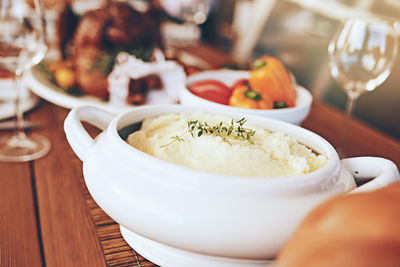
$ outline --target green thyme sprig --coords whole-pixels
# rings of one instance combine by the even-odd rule
[[[178,135],[171,137],[172,141],[171,142],[160,146],[161,148],[166,147],[176,142],[182,142],[185,140],[181,137],[183,136],[189,132],[190,131],[187,131],[185,132],[179,136]]]
[[[205,134],[217,136],[221,137],[224,142],[230,143],[228,139],[234,140],[247,141],[251,144],[255,144],[252,138],[255,135],[256,131],[244,127],[244,124],[248,121],[244,118],[243,118],[235,122],[232,118],[230,125],[228,127],[221,122],[215,125],[210,125],[206,122],[202,122],[198,120],[193,121],[189,121],[187,125],[188,130],[180,135],[175,136],[171,137],[172,141],[170,143],[160,146],[162,147],[166,147],[176,142],[183,142],[184,140],[182,137],[187,134],[190,133],[193,138],[200,137]]]

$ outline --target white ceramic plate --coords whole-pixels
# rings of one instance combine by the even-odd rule
[[[69,109],[83,105],[92,105],[103,108],[113,113],[118,113],[125,110],[133,107],[133,106],[124,104],[118,106],[112,105],[108,102],[96,97],[87,95],[81,96],[75,96],[67,93],[56,85],[43,74],[39,69],[33,68],[32,70],[26,73],[26,83],[33,92],[40,97],[56,105]]]
[[[69,94],[55,84],[41,71],[37,68],[32,68],[32,70],[26,73],[25,78],[28,86],[38,96],[56,105],[69,109],[83,105],[93,105],[105,109],[110,112],[115,113],[119,113],[135,106],[133,105],[124,104],[122,105],[112,105],[108,102],[96,97],[88,95],[76,96]],[[164,90],[150,90],[146,96],[146,104],[175,104],[168,99],[170,99]],[[186,64],[203,68],[210,68],[210,65],[205,61],[195,56],[185,52],[178,52],[178,59]]]
[[[15,90],[13,87],[13,83],[12,79],[0,79],[0,120],[6,119],[14,116],[15,114],[14,106]],[[37,105],[39,101],[38,97],[34,96],[25,90],[21,94],[22,98],[21,99],[20,106],[23,112],[29,111]]]
[[[109,102],[96,97],[88,95],[76,96],[69,94],[52,82],[44,73],[34,67],[31,71],[27,72],[25,77],[26,83],[36,95],[56,105],[69,109],[83,105],[93,105],[104,109],[112,113],[117,114],[132,108],[136,106],[127,104],[114,105]],[[145,104],[173,104],[170,99],[165,90],[151,90],[147,93]]]

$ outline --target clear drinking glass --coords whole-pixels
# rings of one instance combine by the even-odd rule
[[[347,100],[344,124],[342,128],[341,138],[341,144],[339,144],[339,154],[345,154],[345,142],[347,138],[347,125],[356,101],[362,93],[372,91],[386,80],[390,74],[391,68],[396,56],[398,48],[395,22],[380,18],[372,17],[366,18],[350,18],[345,21],[338,32],[331,41],[328,49],[330,60],[331,75],[335,78],[347,94]]]
[[[201,36],[201,32],[198,26],[199,25],[205,22],[210,11],[212,5],[211,0],[160,0],[159,2],[164,11],[170,16],[184,23],[178,24],[169,25],[166,35],[167,42],[172,43],[177,46],[190,46],[198,43]]]
[[[16,162],[29,161],[43,156],[49,151],[50,143],[47,139],[39,135],[33,135],[27,136],[24,131],[22,126],[23,122],[23,113],[20,107],[20,95],[23,73],[42,60],[46,52],[45,35],[45,27],[43,17],[41,2],[40,0],[0,0],[0,66],[3,68],[15,73],[15,83],[16,91],[15,106],[16,122],[17,128],[15,134],[10,137],[4,137],[0,138],[0,160]]]

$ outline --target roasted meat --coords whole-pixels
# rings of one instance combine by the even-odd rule
[[[108,93],[107,74],[100,69],[96,68],[96,62],[101,58],[106,56],[105,52],[95,46],[88,46],[86,47],[82,47],[79,52],[79,56],[75,56],[75,72],[76,82],[85,93],[103,98],[107,97]]]
[[[127,4],[119,2],[111,2],[103,8],[87,12],[80,20],[74,35],[73,42],[73,49],[75,61],[76,79],[78,85],[85,93],[105,98],[108,94],[107,76],[112,69],[114,58],[118,51],[131,51],[135,49],[141,49],[155,46],[159,39],[158,34],[158,25],[150,14],[137,12]]]

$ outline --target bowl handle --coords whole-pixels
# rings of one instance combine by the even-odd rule
[[[97,108],[92,106],[81,106],[71,110],[66,118],[64,122],[64,130],[68,141],[73,150],[78,157],[83,161],[85,153],[87,152],[89,148],[93,145],[94,141],[85,129],[82,124],[83,121],[95,126],[102,130],[105,130],[110,122],[115,116],[115,115],[102,109]]]
[[[366,183],[351,191],[351,193],[371,191],[385,186],[400,181],[399,171],[396,166],[392,161],[383,158],[375,157],[357,157],[353,158],[349,158],[341,160],[342,165],[351,173],[356,181],[360,181],[372,179],[372,180]]]

